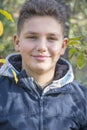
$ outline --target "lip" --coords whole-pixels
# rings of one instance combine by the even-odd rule
[[[44,55],[33,55],[34,58],[39,61],[43,61],[47,60],[50,56]]]

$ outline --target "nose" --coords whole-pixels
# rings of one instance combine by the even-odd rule
[[[47,42],[45,38],[42,38],[38,41],[37,46],[37,51],[40,52],[46,52],[47,50]]]

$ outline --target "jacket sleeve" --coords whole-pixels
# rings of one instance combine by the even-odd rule
[[[85,95],[86,105],[85,103],[86,106],[85,107],[86,109],[85,120],[86,118],[85,125],[81,130],[87,130],[87,90],[86,93],[86,97]]]

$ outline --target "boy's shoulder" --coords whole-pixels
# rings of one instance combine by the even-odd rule
[[[0,89],[3,88],[3,89],[7,88],[12,84],[12,80],[8,77],[2,76],[0,76]]]
[[[71,86],[71,94],[73,94],[73,96],[78,97],[80,101],[81,97],[82,98],[86,100],[87,96],[87,87],[78,82],[79,81],[74,80],[71,84],[70,88]]]
[[[4,76],[0,76],[0,86],[5,83],[5,77]]]
[[[78,81],[76,80],[75,80],[71,83],[75,89],[78,88],[76,89],[81,89],[83,91],[87,91],[87,86],[85,86]]]

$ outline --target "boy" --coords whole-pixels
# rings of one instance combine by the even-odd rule
[[[24,4],[20,12],[17,28],[17,35],[14,36],[14,46],[16,51],[20,53],[9,55],[6,59],[7,62],[1,67],[0,74],[1,75],[0,82],[0,130],[59,130],[87,130],[87,89],[79,84],[78,82],[74,81],[74,78],[71,66],[68,62],[62,58],[60,58],[64,53],[66,49],[68,42],[68,38],[64,36],[65,31],[66,15],[64,11],[64,5],[59,2],[58,3],[54,0],[27,0]]]

